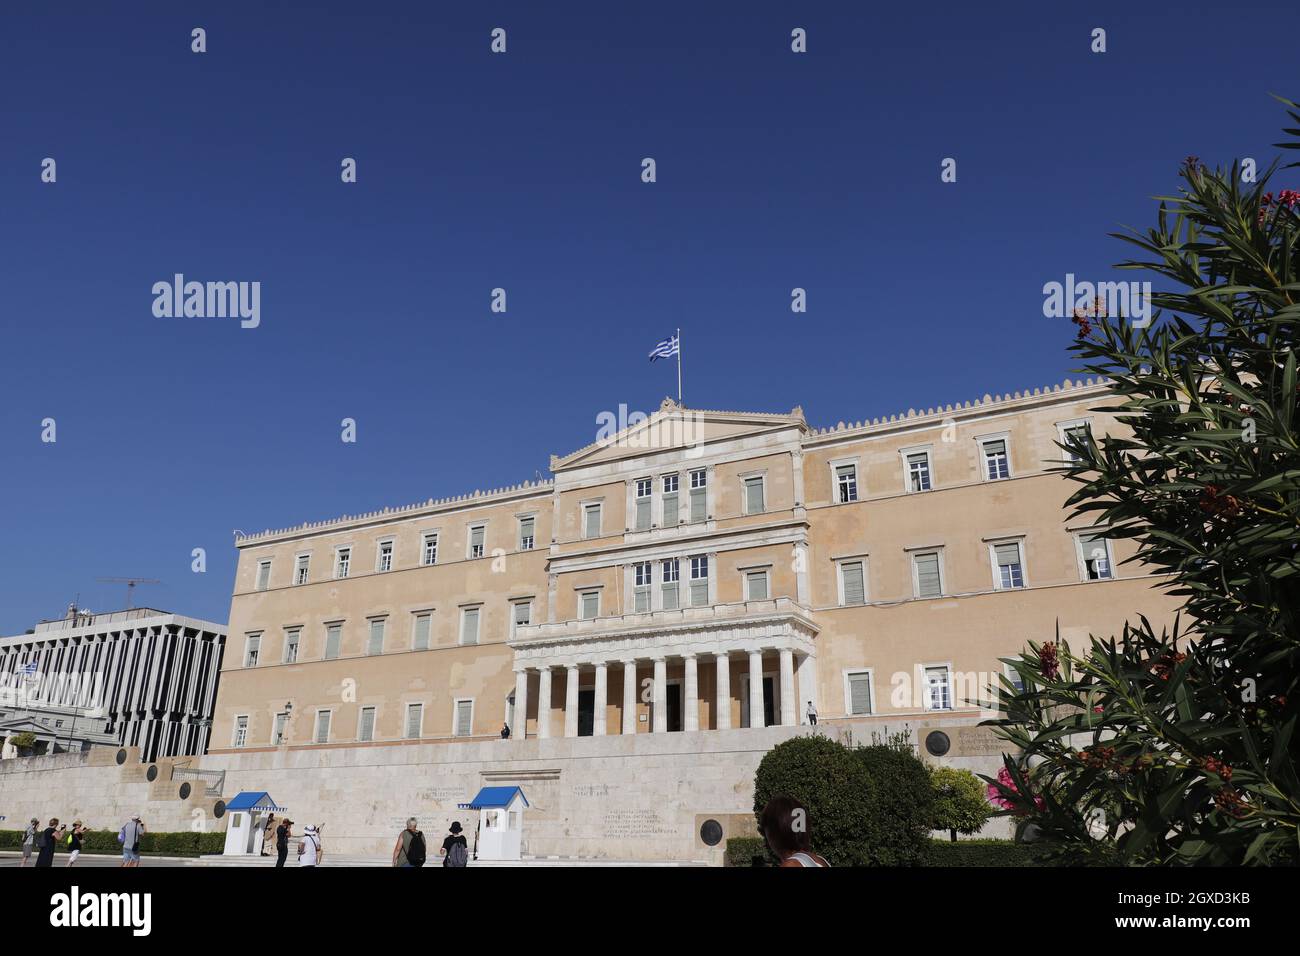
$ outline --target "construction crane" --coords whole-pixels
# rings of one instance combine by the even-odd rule
[[[101,577],[96,579],[99,583],[125,583],[127,586],[127,610],[134,609],[133,596],[134,589],[137,584],[158,584],[162,583],[160,580],[135,577]]]

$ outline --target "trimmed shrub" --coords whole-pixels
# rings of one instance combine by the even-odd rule
[[[754,857],[761,857],[767,865],[775,865],[777,861],[767,849],[765,842],[762,838],[749,837],[734,837],[727,840],[724,856],[724,867],[752,867]]]
[[[225,831],[205,832],[180,831],[176,832],[147,832],[142,836],[140,850],[142,855],[169,856],[195,856],[221,853],[224,849]],[[87,832],[83,840],[83,853],[119,855],[123,849],[117,839],[118,830],[93,830]],[[0,830],[0,849],[13,850],[21,849],[23,830]],[[63,840],[56,843],[56,853],[67,852],[66,831]]]
[[[969,834],[979,832],[993,813],[993,808],[987,797],[986,786],[972,771],[951,767],[939,766],[931,769],[930,773],[932,786],[935,794],[931,824],[932,829],[950,831],[951,842],[956,842],[958,833]]]
[[[808,807],[812,848],[834,866],[868,865],[874,861],[869,842],[876,829],[871,816],[878,811],[874,783],[867,771],[866,763],[851,750],[825,737],[815,735],[795,738],[780,743],[764,756],[757,770],[755,780],[754,812],[757,819],[770,799],[778,795],[789,795]]]
[[[928,769],[909,747],[882,744],[860,747],[853,752],[875,785],[868,806],[866,840],[866,863],[879,866],[915,866],[924,864],[930,842],[934,795]]]
[[[954,842],[935,840],[930,845],[926,866],[933,867],[1036,867],[1045,865],[1030,846],[1009,841],[988,839],[984,840],[965,840]]]

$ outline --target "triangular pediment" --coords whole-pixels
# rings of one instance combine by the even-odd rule
[[[553,472],[677,449],[682,449],[794,428],[802,433],[808,430],[801,408],[797,407],[788,413],[774,413],[703,410],[680,406],[666,397],[658,409],[647,417],[640,413],[623,411],[621,419],[613,413],[607,413],[597,418],[598,434],[594,443],[562,457],[552,455],[551,468]]]

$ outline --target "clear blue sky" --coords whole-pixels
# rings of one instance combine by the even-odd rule
[[[1042,318],[1042,285],[1069,272],[1101,279],[1127,251],[1105,233],[1153,219],[1151,196],[1172,190],[1182,158],[1272,157],[1284,113],[1267,94],[1300,95],[1292,42],[1300,16],[1295,3],[666,3],[105,3],[7,4],[0,13],[0,309],[4,381],[0,412],[0,634],[18,633],[75,598],[97,611],[123,605],[123,588],[95,583],[96,576],[155,576],[138,601],[224,622],[236,561],[231,535],[517,482],[595,437],[599,411],[652,408],[676,387],[672,362],[646,362],[652,344],[682,326],[687,404],[710,409],[786,410],[799,403],[816,426],[1057,382],[1070,370],[1070,322]],[[244,331],[234,320],[154,318],[150,286],[179,272],[192,279],[261,281],[261,328]],[[508,54],[489,53],[489,30],[508,30]],[[809,54],[789,52],[794,26],[808,29]],[[357,158],[359,183],[340,183],[341,158]],[[489,312],[490,289],[507,288],[509,312]],[[791,314],[790,289],[808,289],[809,312]],[[1094,26],[1108,29],[1108,53],[1088,51]],[[192,27],[207,28],[208,53],[190,53]],[[958,183],[940,183],[942,158],[958,159]],[[358,443],[339,441],[341,418],[358,420]],[[207,574],[190,573],[192,548],[207,548]],[[43,158],[57,159],[57,184],[39,182]],[[658,183],[640,182],[640,161],[657,159]],[[45,417],[57,420],[57,443],[40,442]]]

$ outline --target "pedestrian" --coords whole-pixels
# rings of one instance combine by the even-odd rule
[[[318,828],[314,825],[308,825],[305,829],[302,839],[298,842],[298,861],[300,867],[315,867],[319,864],[323,856],[323,849]]]
[[[29,823],[24,832],[22,844],[22,860],[19,867],[26,867],[29,862],[38,837],[41,832],[38,818],[32,818]]]
[[[401,868],[422,868],[426,861],[427,851],[425,839],[418,827],[416,818],[412,817],[407,820],[406,826],[399,835],[393,851],[393,866]]]
[[[74,821],[72,830],[68,837],[69,855],[67,866],[71,867],[77,862],[83,847],[83,843],[86,831],[81,820]]]
[[[270,855],[269,851],[272,845],[274,839],[275,819],[274,814],[269,814],[263,833],[263,837],[260,855],[265,857]]]
[[[62,839],[66,827],[60,826],[57,818],[52,818],[48,827],[42,832],[35,867],[52,867],[54,853],[57,841]]]
[[[500,733],[501,739],[506,740],[510,739],[511,731],[508,723],[504,723]]]
[[[277,857],[276,868],[282,868],[286,861],[293,822],[285,817],[276,830],[276,841]]]
[[[468,863],[468,846],[466,838],[462,834],[462,827],[458,820],[450,825],[449,834],[444,840],[441,851],[444,867],[466,867]]]
[[[118,839],[122,846],[123,857],[122,868],[138,868],[140,860],[140,845],[141,839],[146,830],[140,815],[136,814],[119,831]]]
[[[794,798],[787,796],[776,796],[771,799],[763,810],[759,820],[759,829],[769,848],[781,861],[780,867],[829,867],[829,863],[822,857],[811,850],[810,822],[807,808]]]
[[[806,714],[808,722],[811,726],[817,726],[817,712],[811,699],[807,703],[807,709]]]

